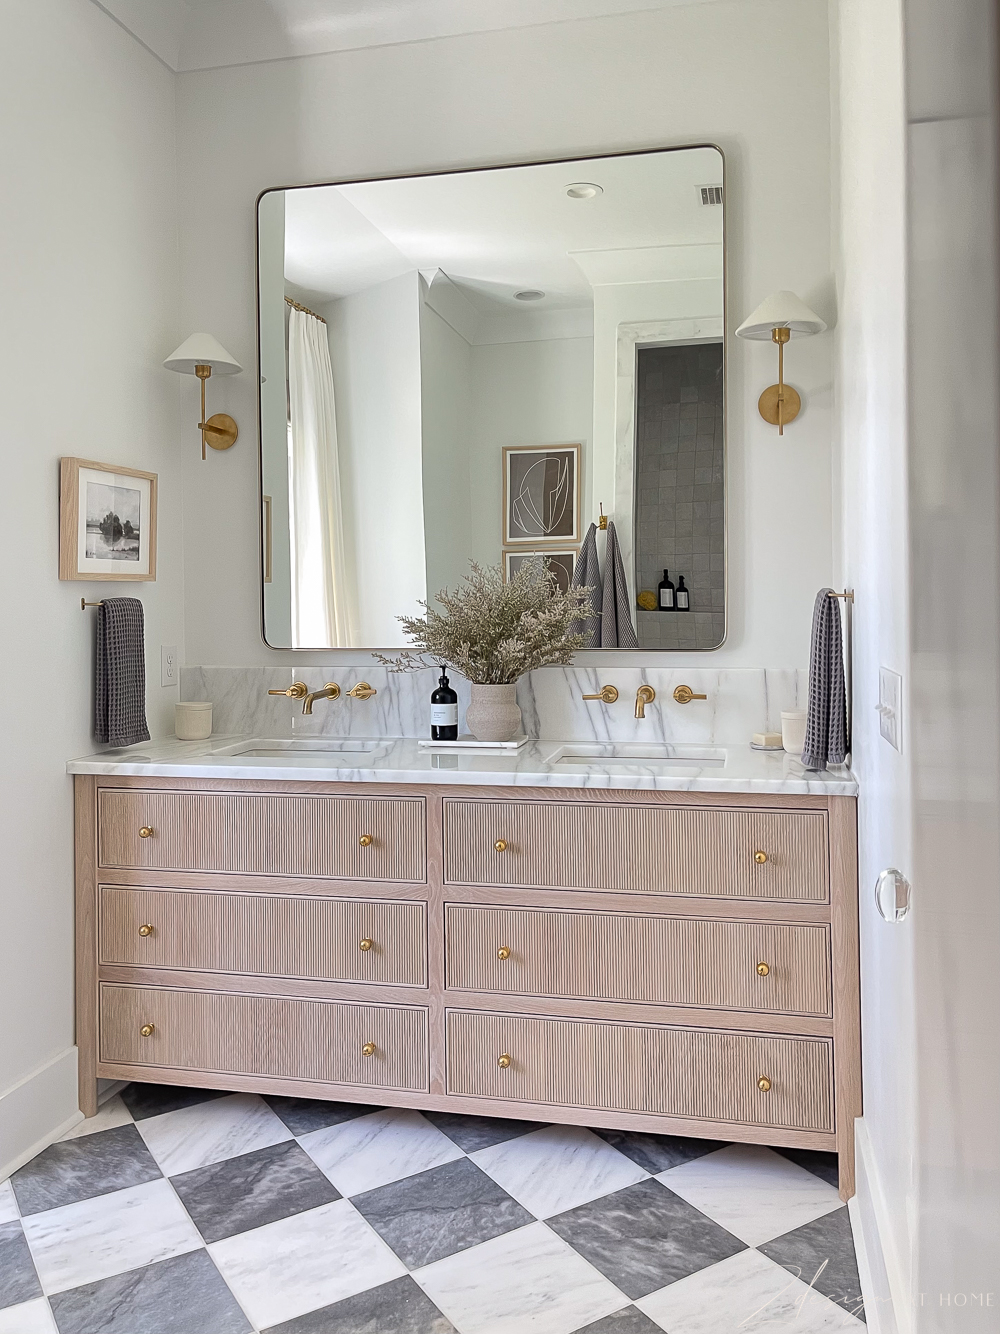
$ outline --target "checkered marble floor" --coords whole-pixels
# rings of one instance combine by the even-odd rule
[[[472,1334],[754,1334],[821,1334],[863,1330],[860,1291],[847,1211],[837,1196],[835,1159],[827,1155],[669,1137],[333,1103],[132,1084],[68,1136],[0,1185],[0,1334]]]

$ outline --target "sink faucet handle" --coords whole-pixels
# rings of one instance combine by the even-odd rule
[[[594,694],[584,694],[580,697],[584,700],[600,700],[606,704],[610,704],[616,702],[619,697],[619,691],[614,685],[604,685],[598,693]]]
[[[641,685],[638,689],[636,694],[635,715],[636,720],[645,718],[645,705],[653,703],[656,697],[655,689],[649,685]]]
[[[283,696],[294,699],[303,699],[308,692],[308,688],[305,683],[298,681],[286,690],[269,689],[267,693],[274,696]]]
[[[676,687],[673,693],[674,700],[679,704],[686,704],[694,700],[703,700],[707,699],[707,694],[698,694],[692,691],[690,687],[682,684]]]
[[[353,688],[346,692],[350,697],[358,699],[366,700],[377,694],[377,689],[373,687],[365,681],[360,681]]]

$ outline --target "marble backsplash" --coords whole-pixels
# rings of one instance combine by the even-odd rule
[[[527,735],[544,740],[658,741],[745,745],[755,731],[780,730],[780,711],[806,706],[807,674],[803,669],[594,668],[545,668],[521,679],[517,689]],[[436,672],[393,673],[376,664],[366,668],[264,668],[182,667],[180,698],[213,701],[213,732],[217,735],[295,736],[420,737],[429,736],[429,697],[436,684]],[[335,678],[344,692],[337,701],[317,700],[312,716],[303,716],[301,702],[267,694],[269,689],[284,690],[295,680],[302,680],[312,692]],[[633,716],[637,688],[648,683],[657,692],[642,721]],[[582,699],[605,685],[617,686],[620,698],[612,705]],[[708,699],[679,706],[673,699],[673,690],[682,683]],[[363,679],[378,691],[369,701],[350,698],[346,692]],[[456,675],[451,680],[459,695],[461,729],[469,696],[468,684]]]

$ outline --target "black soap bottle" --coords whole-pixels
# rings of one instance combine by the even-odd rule
[[[431,738],[436,741],[456,741],[458,737],[458,695],[451,687],[448,677],[443,667],[438,686],[431,695]]]
[[[677,611],[686,610],[690,610],[690,595],[685,583],[685,578],[681,574],[678,581],[675,598]]]
[[[669,578],[669,571],[664,568],[663,579],[658,586],[658,603],[660,611],[675,610],[675,588],[673,583]]]

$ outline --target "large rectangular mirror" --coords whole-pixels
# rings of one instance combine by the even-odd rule
[[[264,640],[274,648],[392,648],[403,642],[397,616],[416,614],[418,601],[458,584],[472,560],[513,572],[525,557],[540,551],[561,582],[596,567],[617,595],[616,618],[605,617],[592,646],[705,650],[723,643],[726,619],[725,548],[724,163],[717,148],[700,147],[553,163],[268,191],[258,203],[260,399]]]

